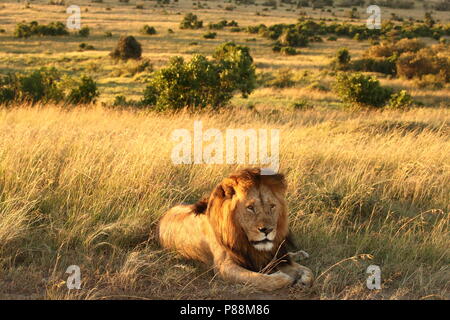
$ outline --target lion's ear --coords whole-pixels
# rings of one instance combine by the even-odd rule
[[[235,179],[227,178],[226,178],[222,181],[221,185],[224,195],[225,198],[232,198],[235,193],[236,193],[235,188],[237,184],[236,183]]]
[[[262,175],[262,180],[264,184],[279,192],[285,192],[287,188],[287,184],[285,178],[283,174],[276,174],[272,175]]]

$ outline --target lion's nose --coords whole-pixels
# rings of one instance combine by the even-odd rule
[[[259,229],[258,227],[258,230],[266,235],[270,233],[273,229],[273,228],[260,227]]]

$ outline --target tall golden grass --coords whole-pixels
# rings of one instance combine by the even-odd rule
[[[291,228],[299,246],[312,256],[306,263],[319,277],[313,288],[304,292],[295,287],[272,294],[289,298],[357,299],[368,298],[449,298],[449,279],[450,139],[448,108],[419,108],[408,111],[356,112],[316,109],[281,113],[235,109],[209,114],[156,114],[144,111],[115,110],[99,107],[85,107],[68,110],[57,106],[22,106],[0,110],[0,298],[71,298],[90,299],[123,298],[226,298],[259,297],[251,288],[224,283],[210,270],[160,249],[155,234],[156,223],[163,212],[177,203],[195,201],[237,166],[213,165],[173,165],[169,157],[174,143],[170,138],[172,130],[182,128],[192,130],[194,120],[202,120],[205,128],[280,128],[280,151],[281,171],[287,175]],[[382,272],[382,291],[371,291],[366,288],[366,269],[369,264],[380,265]],[[65,284],[67,266],[80,265],[82,276],[82,289],[69,291]]]

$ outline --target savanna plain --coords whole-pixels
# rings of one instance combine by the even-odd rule
[[[443,78],[404,77],[363,70],[367,74],[376,76],[382,86],[407,91],[416,102],[407,108],[348,108],[334,89],[336,52],[347,47],[352,60],[363,58],[376,43],[351,37],[323,35],[289,55],[273,49],[274,39],[247,30],[249,26],[297,23],[299,18],[320,22],[366,25],[366,6],[302,6],[291,0],[268,5],[262,2],[190,1],[58,1],[36,0],[28,2],[0,1],[0,75],[23,74],[42,68],[55,68],[68,77],[86,75],[95,80],[99,94],[94,102],[75,106],[63,103],[20,101],[0,106],[0,299],[426,299],[450,299],[450,109],[450,85]],[[171,160],[173,130],[185,128],[192,131],[194,120],[202,120],[204,129],[280,129],[280,171],[287,176],[290,228],[299,247],[311,256],[302,263],[314,272],[317,279],[311,288],[290,287],[274,292],[259,292],[248,286],[228,283],[217,277],[211,269],[161,248],[157,239],[157,222],[166,209],[183,202],[196,202],[239,165],[200,164],[176,165]],[[197,53],[211,58],[216,46],[229,41],[248,47],[255,65],[257,85],[246,99],[236,92],[225,107],[157,111],[152,108],[118,102],[140,100],[152,74],[165,67],[174,55],[188,60]],[[89,36],[74,35],[17,37],[14,32],[18,23],[36,21],[43,25],[58,21],[66,24],[68,5],[78,5],[81,9],[81,24],[90,28]],[[381,6],[382,21],[424,20],[424,5],[433,1],[412,1],[415,5],[407,10]],[[113,60],[109,54],[123,35],[132,35],[142,45],[142,59]],[[449,58],[448,37],[416,37],[424,46],[440,48],[442,57]],[[381,267],[382,287],[379,291],[366,288],[368,265],[377,265]],[[77,264],[81,270],[82,288],[68,291],[66,268]],[[203,21],[203,28],[180,30],[180,21],[190,11]],[[450,11],[433,10],[435,24],[450,24]],[[239,27],[208,29],[208,24],[235,20]],[[143,25],[155,27],[156,34],[143,34]],[[204,37],[211,30],[216,36]]]

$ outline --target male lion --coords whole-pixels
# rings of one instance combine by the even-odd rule
[[[305,286],[310,286],[314,278],[311,270],[292,261],[293,254],[287,252],[286,246],[288,239],[288,222],[287,207],[285,199],[286,183],[283,174],[261,175],[260,169],[244,169],[226,178],[214,189],[209,198],[200,201],[193,205],[180,205],[171,209],[162,217],[159,227],[159,238],[163,247],[174,249],[187,258],[199,260],[210,265],[225,279],[235,282],[246,283],[262,290],[275,290],[298,282]]]

